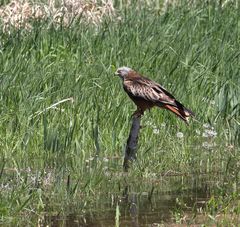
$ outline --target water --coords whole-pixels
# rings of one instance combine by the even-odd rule
[[[72,198],[70,194],[64,194],[57,202],[49,200],[47,204],[46,199],[44,209],[37,213],[25,208],[20,216],[15,219],[16,223],[20,226],[30,226],[28,225],[39,226],[89,226],[104,227],[121,226],[125,227],[130,226],[136,227],[145,226],[161,226],[181,224],[184,226],[194,224],[205,224],[209,214],[211,217],[211,211],[205,209],[210,198],[232,192],[231,185],[233,184],[236,192],[237,183],[228,184],[225,183],[226,178],[220,173],[194,175],[196,174],[180,174],[168,172],[162,176],[151,174],[144,176],[130,176],[127,174],[119,174],[111,175],[110,179],[114,178],[114,180],[105,181],[99,190],[92,193],[83,193],[79,190]],[[214,200],[214,207],[216,205]]]
[[[208,190],[203,189],[196,189],[180,191],[162,192],[154,193],[151,195],[148,193],[128,193],[127,187],[121,196],[119,197],[117,202],[112,199],[103,201],[102,210],[90,210],[84,215],[79,215],[77,212],[66,216],[57,215],[51,216],[45,215],[43,225],[58,226],[67,226],[71,227],[78,226],[105,227],[115,226],[116,222],[116,208],[118,203],[120,211],[119,221],[120,225],[125,227],[129,226],[133,227],[148,226],[158,226],[161,224],[169,224],[176,223],[176,221],[187,223],[193,222],[193,218],[195,218],[194,223],[201,222],[201,220],[197,220],[195,215],[204,207],[209,197]],[[181,221],[181,213],[183,217]]]

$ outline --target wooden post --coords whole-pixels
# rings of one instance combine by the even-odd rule
[[[124,160],[123,167],[125,171],[128,171],[129,166],[129,162],[136,160],[136,156],[138,140],[138,136],[140,129],[141,116],[133,115],[132,124],[129,136],[127,142],[127,144],[125,150],[125,155]]]

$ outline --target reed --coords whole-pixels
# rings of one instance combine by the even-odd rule
[[[41,222],[43,213],[56,213],[69,214],[74,210],[82,214],[95,206],[99,209],[104,209],[101,198],[110,199],[124,189],[126,181],[133,186],[131,190],[140,192],[153,190],[149,185],[156,184],[157,191],[165,187],[171,190],[173,185],[168,177],[175,174],[181,178],[188,175],[198,176],[204,174],[208,176],[210,182],[214,181],[212,193],[223,192],[232,199],[232,188],[239,188],[239,136],[240,112],[239,63],[240,50],[239,7],[233,0],[223,6],[213,1],[198,1],[194,4],[187,4],[183,0],[181,4],[170,6],[163,10],[144,4],[132,3],[128,5],[113,5],[114,17],[103,16],[100,23],[83,23],[76,21],[68,26],[54,26],[51,20],[30,20],[31,29],[13,27],[7,32],[3,29],[5,25],[1,22],[0,43],[0,109],[1,113],[0,140],[1,221],[5,223],[21,223],[36,224],[36,213]],[[160,83],[175,95],[182,102],[196,113],[196,119],[187,126],[168,112],[155,109],[145,114],[141,121],[143,125],[139,139],[139,148],[137,154],[137,161],[132,167],[127,176],[122,171],[124,150],[131,123],[131,115],[135,108],[122,89],[120,81],[113,76],[114,70],[123,65],[131,67]],[[234,203],[235,211],[239,210],[239,204]],[[187,186],[180,180],[181,187]],[[234,194],[235,201],[240,199]],[[219,191],[214,188],[219,184]],[[117,202],[113,206],[118,209]]]

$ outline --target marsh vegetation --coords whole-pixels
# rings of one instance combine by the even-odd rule
[[[58,219],[63,220],[57,224],[67,224],[68,220],[84,225],[95,221],[95,226],[131,226],[132,213],[140,226],[167,224],[214,224],[239,223],[240,207],[239,181],[240,159],[239,139],[240,131],[240,23],[240,11],[238,1],[182,1],[168,5],[134,1],[122,2],[116,1],[106,15],[96,21],[86,20],[86,15],[80,16],[65,25],[63,19],[56,22],[50,17],[26,20],[30,26],[6,26],[1,16],[0,49],[0,159],[0,182],[1,202],[0,206],[1,222],[5,225],[36,225],[49,225]],[[122,165],[125,146],[131,123],[131,116],[135,108],[122,89],[120,81],[112,75],[117,68],[124,65],[131,67],[160,83],[196,113],[196,118],[187,126],[172,114],[163,110],[154,109],[144,115],[136,161],[131,167],[128,173],[124,173]],[[2,7],[6,7],[7,1],[2,1]],[[105,222],[97,221],[104,217]],[[132,210],[132,202],[136,209]]]

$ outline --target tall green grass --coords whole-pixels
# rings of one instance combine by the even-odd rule
[[[118,10],[118,19],[111,21],[106,20],[97,27],[91,25],[75,24],[68,28],[56,28],[49,26],[48,22],[41,24],[36,23],[31,32],[23,31],[13,31],[10,35],[1,33],[0,66],[0,139],[1,161],[0,171],[1,187],[1,217],[3,221],[16,221],[15,217],[33,216],[45,212],[56,213],[60,212],[71,213],[71,206],[83,213],[94,205],[101,208],[100,198],[102,194],[120,193],[127,181],[133,185],[132,189],[137,191],[152,190],[148,186],[168,172],[183,174],[212,174],[215,180],[224,178],[227,183],[234,182],[239,186],[239,138],[240,110],[239,67],[240,45],[239,8],[231,4],[223,8],[214,3],[201,3],[190,7],[183,4],[174,8],[170,8],[164,13],[142,6],[140,11],[134,6]],[[131,115],[135,108],[122,89],[120,80],[113,76],[114,70],[123,65],[131,67],[160,83],[196,114],[196,119],[187,126],[168,112],[157,109],[145,114],[142,121],[143,126],[139,140],[138,159],[126,179],[122,173],[122,157],[131,122]],[[206,130],[217,131],[216,137],[202,137]],[[176,137],[177,132],[182,132],[184,136],[180,138]]]

